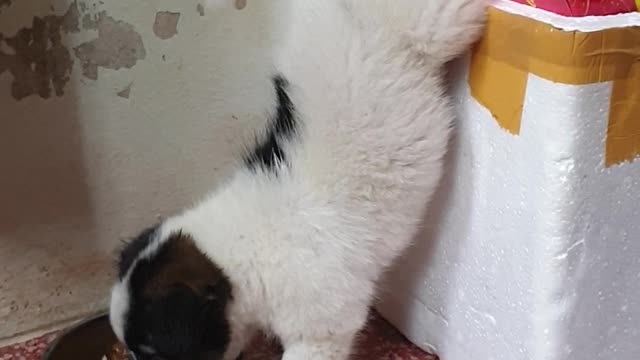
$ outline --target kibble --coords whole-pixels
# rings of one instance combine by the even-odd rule
[[[112,347],[110,353],[107,354],[102,357],[102,360],[128,360],[128,352],[125,346],[117,341]]]

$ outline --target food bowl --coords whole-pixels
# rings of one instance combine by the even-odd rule
[[[110,326],[108,315],[102,315],[82,322],[73,327],[58,337],[49,347],[43,356],[42,360],[102,360],[104,356],[108,354],[112,351],[112,347],[117,343],[117,339]]]

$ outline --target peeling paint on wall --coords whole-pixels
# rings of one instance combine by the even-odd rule
[[[63,16],[50,15],[43,17],[34,17],[31,27],[20,29],[15,36],[6,38],[0,33],[0,75],[7,70],[12,76],[11,93],[14,98],[19,100],[31,95],[36,94],[43,98],[49,98],[53,91],[58,96],[63,96],[65,86],[69,81],[73,64],[73,60],[69,51],[62,42],[63,33],[79,32],[79,10],[75,1]],[[2,4],[8,4],[6,0]]]
[[[235,3],[235,7],[240,10],[244,9],[246,7],[247,3],[247,1],[245,0],[236,0]]]
[[[130,92],[133,84],[131,82],[127,87],[120,91],[116,93],[116,95],[122,98],[129,99],[130,95]]]
[[[65,87],[70,79],[74,63],[73,54],[81,61],[83,76],[97,81],[99,67],[117,70],[123,68],[130,68],[147,56],[142,39],[131,24],[115,20],[103,11],[92,17],[89,13],[81,17],[88,7],[84,2],[78,3],[74,1],[64,15],[50,15],[42,17],[33,17],[31,26],[20,29],[13,37],[7,37],[0,33],[0,74],[7,72],[12,75],[11,92],[13,98],[20,100],[33,94],[46,99],[53,95],[63,96]],[[81,44],[71,51],[63,42],[64,34],[81,32],[81,25],[83,30],[98,30],[98,38]],[[0,5],[9,5],[11,0],[0,0]]]
[[[132,68],[139,60],[143,60],[146,56],[146,52],[142,38],[132,25],[122,21],[118,21],[108,15],[103,11],[94,19],[83,17],[83,25],[85,28],[98,30],[98,38],[94,40],[84,43],[74,48],[75,55],[82,63],[83,68],[82,71],[84,76],[93,80],[97,80],[98,76],[98,67],[115,70],[126,68]]]
[[[156,13],[155,21],[153,27],[153,31],[156,36],[161,39],[164,40],[171,38],[178,33],[177,28],[180,16],[180,13],[162,11]]]
[[[91,29],[96,30],[98,27],[98,21],[99,15],[96,15],[95,18],[90,15],[92,14],[85,14],[82,19],[82,25],[84,29]]]

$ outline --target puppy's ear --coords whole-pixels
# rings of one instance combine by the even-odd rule
[[[159,353],[169,358],[195,358],[195,355],[208,352],[223,353],[230,340],[230,328],[226,314],[226,307],[208,303],[201,293],[196,292],[186,284],[175,284],[167,293],[147,303],[142,311],[144,317],[137,322],[140,326],[139,332],[149,336],[139,337],[138,344],[144,339],[144,344],[149,345]]]
[[[223,354],[230,340],[230,326],[227,317],[227,308],[231,298],[232,286],[222,268],[212,261],[198,246],[190,234],[182,231],[170,235],[157,245],[153,252],[138,261],[131,273],[132,305],[128,343],[149,346],[158,353],[169,358],[198,358],[197,354]]]

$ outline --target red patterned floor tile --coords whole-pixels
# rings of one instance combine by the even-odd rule
[[[50,342],[54,340],[56,334],[50,334],[23,343],[10,346],[4,348],[0,348],[0,360],[39,360]]]
[[[384,320],[377,316],[372,316],[369,326],[364,330],[359,340],[354,360],[437,360],[437,358],[424,353],[410,343]],[[49,343],[55,338],[55,333],[32,340],[0,349],[0,360],[39,360]],[[247,353],[246,360],[276,360],[280,358],[278,346],[264,341],[257,341]]]

